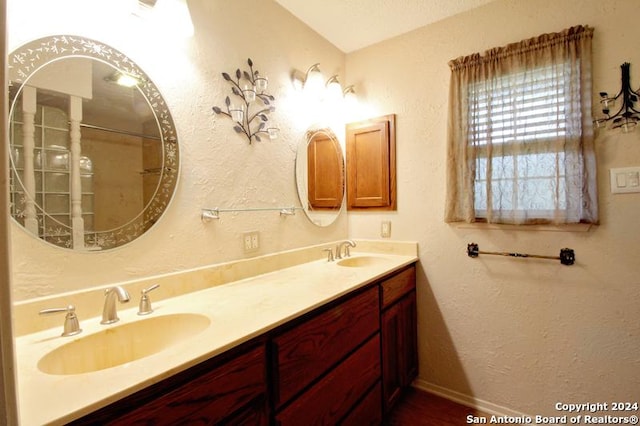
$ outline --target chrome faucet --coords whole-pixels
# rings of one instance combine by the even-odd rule
[[[354,241],[350,240],[345,240],[337,245],[336,248],[336,256],[335,254],[336,259],[341,259],[344,257],[350,257],[350,247],[356,247],[356,243]],[[343,249],[344,246],[344,251]]]
[[[103,311],[101,324],[109,324],[117,322],[119,319],[117,315],[116,308],[116,296],[121,303],[125,303],[129,302],[130,298],[129,294],[124,288],[119,286],[114,286],[116,287],[111,287],[105,290],[105,301]]]

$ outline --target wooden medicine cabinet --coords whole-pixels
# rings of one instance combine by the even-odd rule
[[[387,210],[396,210],[396,159],[395,136],[395,113],[346,125],[347,201],[347,206],[349,210],[362,209]]]

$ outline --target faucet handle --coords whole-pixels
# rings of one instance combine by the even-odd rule
[[[149,314],[153,312],[150,299],[147,293],[158,288],[161,285],[155,284],[145,289],[141,290],[141,297],[139,307],[138,315],[145,315]]]
[[[327,261],[329,262],[333,262],[334,260],[334,256],[333,249],[331,248],[327,248],[322,250],[327,252]]]
[[[82,331],[80,328],[78,319],[76,314],[74,305],[69,305],[65,308],[52,308],[46,309],[39,311],[39,315],[45,315],[57,313],[66,313],[64,327],[63,332],[60,336],[72,336],[78,334]]]

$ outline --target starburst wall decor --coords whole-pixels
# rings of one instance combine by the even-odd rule
[[[266,92],[268,81],[267,77],[260,75],[258,71],[253,69],[253,63],[250,57],[247,61],[249,72],[237,69],[235,73],[235,79],[226,72],[222,73],[223,78],[231,84],[231,91],[235,97],[233,101],[228,95],[225,99],[225,105],[226,111],[216,105],[212,109],[218,115],[224,115],[232,119],[234,123],[233,129],[239,134],[245,135],[251,145],[254,139],[260,143],[262,135],[266,135],[271,139],[277,138],[279,129],[275,127],[267,127],[269,119],[268,114],[276,109],[272,104],[275,98]]]

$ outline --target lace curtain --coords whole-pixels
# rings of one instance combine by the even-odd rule
[[[591,112],[591,44],[593,29],[585,26],[576,26],[558,33],[549,34],[453,60],[449,64],[452,72],[450,85],[447,166],[447,195],[445,221],[485,221],[489,223],[530,224],[598,223],[595,156]]]

